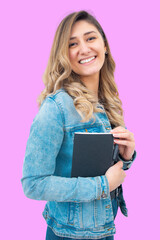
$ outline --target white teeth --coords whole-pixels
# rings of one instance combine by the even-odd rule
[[[96,57],[93,57],[83,60],[80,61],[81,64],[90,62],[90,61],[94,59]]]

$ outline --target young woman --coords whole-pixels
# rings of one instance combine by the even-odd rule
[[[115,233],[114,221],[119,205],[123,214],[127,217],[127,208],[123,197],[122,186],[125,176],[125,172],[131,165],[136,156],[134,137],[132,133],[124,127],[123,112],[118,92],[114,79],[115,64],[111,54],[107,39],[100,25],[94,17],[85,11],[81,11],[72,13],[62,20],[56,32],[47,68],[44,77],[45,88],[42,92],[38,99],[40,107],[39,111],[34,119],[31,127],[30,134],[27,144],[24,162],[22,184],[25,195],[32,199],[47,201],[43,214],[48,226],[46,237],[47,240],[56,239],[101,239],[112,240]],[[95,177],[84,177],[72,178],[71,174],[74,132],[111,132],[115,138],[114,142],[118,144],[119,148],[119,162],[109,168],[104,175]],[[110,191],[114,193],[114,199],[111,199]]]

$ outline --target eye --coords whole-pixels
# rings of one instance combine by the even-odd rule
[[[69,48],[72,47],[76,46],[77,43],[70,43],[69,46]]]
[[[91,41],[97,38],[95,37],[91,37],[87,39],[87,41]]]

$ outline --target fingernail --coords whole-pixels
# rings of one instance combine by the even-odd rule
[[[114,133],[113,136],[115,137],[119,135]]]

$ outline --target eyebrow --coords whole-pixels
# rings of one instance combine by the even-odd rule
[[[89,35],[91,33],[97,33],[95,31],[92,31],[84,33],[84,37],[86,35]],[[71,37],[70,40],[76,39],[78,37]]]

